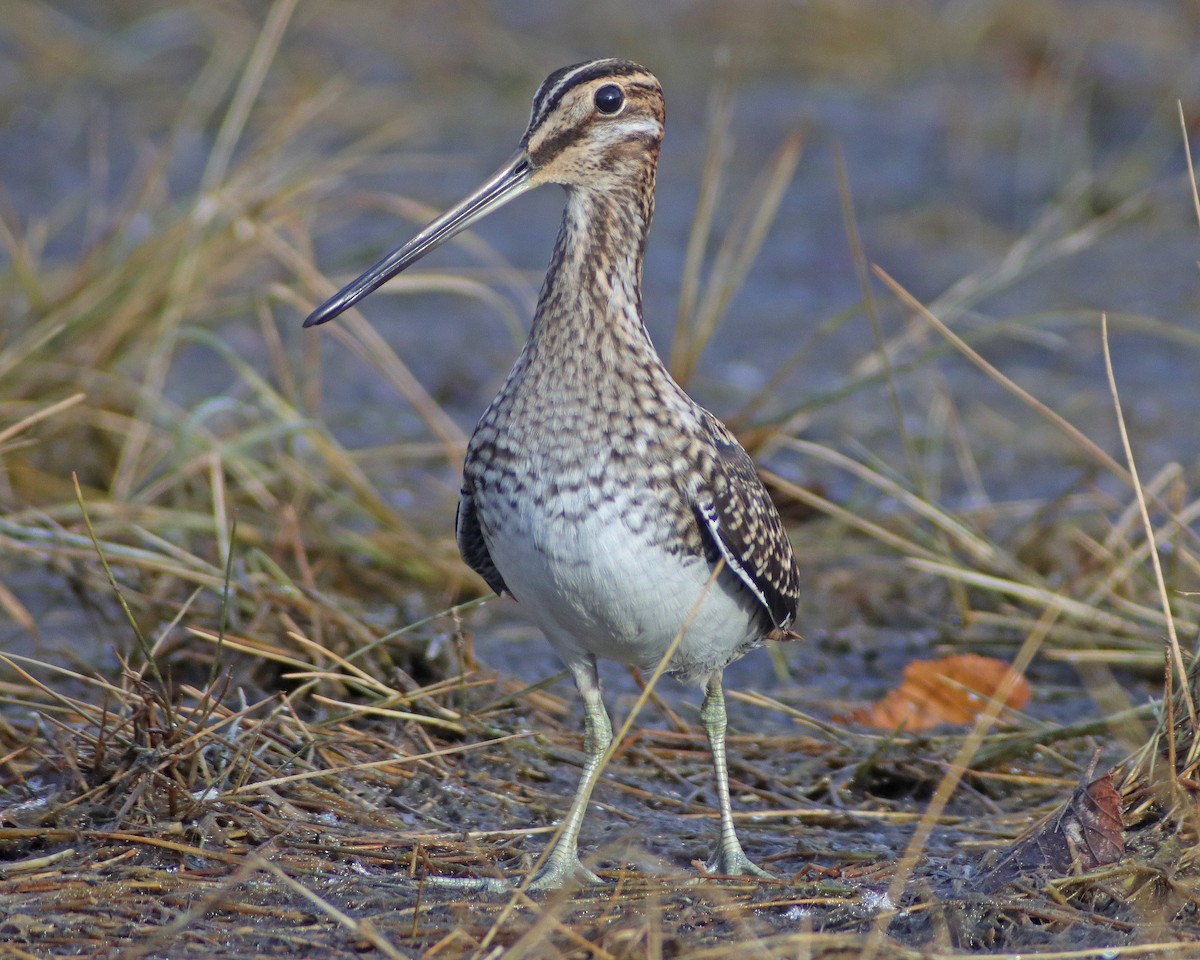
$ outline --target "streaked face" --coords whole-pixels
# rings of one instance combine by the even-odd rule
[[[606,191],[637,186],[651,177],[663,134],[664,110],[661,88],[655,76],[633,62],[613,59],[591,61],[558,70],[544,81],[534,98],[530,123],[515,154],[484,184],[317,308],[304,323],[308,327],[331,320],[454,235],[530,188],[547,182]]]
[[[532,182],[604,186],[599,181],[628,176],[630,164],[641,166],[657,155],[664,129],[664,105],[659,81],[641,66],[624,60],[601,60],[564,68],[549,76],[535,95],[530,123],[521,143],[533,162]]]

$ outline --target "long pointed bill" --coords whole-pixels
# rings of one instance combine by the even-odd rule
[[[521,149],[483,185],[451,209],[427,225],[411,240],[392,252],[313,311],[302,325],[307,328],[333,319],[435,248],[489,213],[531,187],[532,164],[526,151]]]

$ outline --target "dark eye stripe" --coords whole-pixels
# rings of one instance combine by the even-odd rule
[[[632,61],[616,59],[602,59],[579,63],[560,69],[548,77],[535,94],[529,127],[526,134],[542,123],[548,114],[559,105],[569,91],[599,78],[615,78],[647,73],[644,68]]]

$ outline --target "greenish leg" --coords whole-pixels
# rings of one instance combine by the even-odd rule
[[[528,890],[556,889],[572,883],[599,884],[603,882],[597,875],[583,866],[578,857],[578,837],[594,787],[600,775],[602,760],[612,741],[611,722],[602,700],[596,663],[593,659],[572,669],[585,709],[585,762],[578,788],[559,835],[542,866],[528,883]]]
[[[584,768],[576,793],[557,839],[540,867],[527,884],[526,889],[535,891],[558,889],[571,884],[599,884],[603,882],[595,873],[583,866],[578,857],[578,837],[594,787],[599,777],[602,758],[613,740],[611,722],[603,703],[595,659],[591,659],[571,668],[585,708]],[[460,890],[474,890],[497,893],[512,892],[512,885],[499,878],[429,877],[425,883],[437,887]]]
[[[701,716],[710,744],[715,773],[720,815],[720,839],[716,850],[704,868],[710,873],[732,876],[750,875],[772,879],[773,875],[754,864],[743,851],[737,836],[733,821],[727,769],[725,743],[727,719],[722,683],[722,671],[717,671],[709,678]]]

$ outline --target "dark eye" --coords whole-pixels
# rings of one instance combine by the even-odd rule
[[[594,104],[601,114],[613,115],[620,110],[624,103],[625,97],[623,90],[616,84],[606,84],[598,89],[594,96]]]

